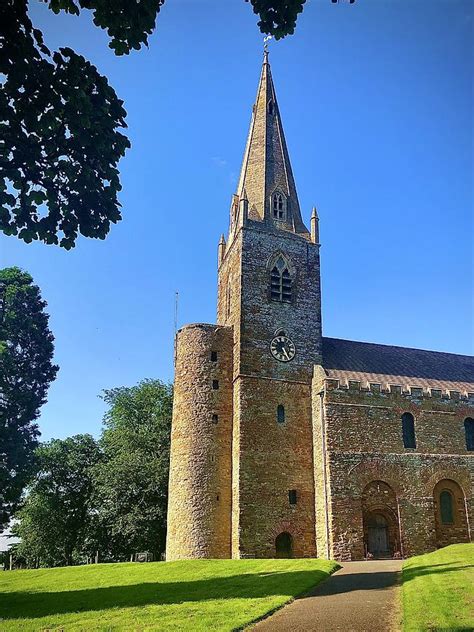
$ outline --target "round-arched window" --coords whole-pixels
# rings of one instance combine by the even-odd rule
[[[441,520],[442,524],[454,524],[454,516],[453,497],[452,493],[448,490],[443,490],[440,494],[439,500],[440,504],[440,512]]]

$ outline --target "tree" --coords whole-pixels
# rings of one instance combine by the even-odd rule
[[[70,565],[93,553],[96,543],[89,543],[89,534],[94,514],[94,508],[92,502],[93,484],[92,471],[102,458],[100,448],[91,435],[85,434],[75,436],[62,440],[55,439],[38,447],[36,454],[38,467],[36,476],[29,485],[25,501],[16,515],[18,521],[12,528],[13,534],[22,540],[15,547],[16,556],[23,557],[30,566],[38,564],[45,566]]]
[[[48,388],[59,368],[52,363],[54,348],[53,344],[54,338],[48,326],[49,317],[45,311],[46,303],[41,297],[40,291],[29,274],[14,267],[0,270],[0,532],[18,504],[23,489],[31,473],[33,465],[33,453],[37,445],[38,429],[36,422],[40,408],[45,402]]]
[[[87,237],[105,239],[112,224],[122,219],[117,195],[121,188],[117,164],[131,143],[119,130],[126,127],[124,105],[107,81],[89,61],[66,46],[52,53],[45,44],[41,31],[35,28],[28,16],[28,0],[3,0],[0,4],[0,74],[6,78],[0,85],[0,228],[6,235],[16,235],[27,243],[36,240],[70,249],[75,245],[79,233]],[[62,11],[76,15],[83,9],[92,10],[94,24],[107,31],[110,38],[109,45],[119,56],[146,45],[165,0],[43,0],[54,13]],[[259,28],[278,39],[294,31],[298,14],[302,11],[305,0],[250,0],[254,10],[260,17]]]
[[[172,405],[172,387],[158,380],[145,380],[132,388],[123,387],[104,391],[103,399],[110,407],[104,418],[104,428],[100,443],[104,453],[104,459],[95,469],[95,505],[97,509],[97,538],[108,547],[102,553],[117,559],[127,559],[136,551],[151,551],[157,557],[165,548],[167,499]]]
[[[262,33],[265,33],[272,36],[277,40],[294,33],[298,14],[302,12],[306,0],[250,0],[254,13],[258,14],[260,18],[258,25]],[[249,2],[249,0],[244,1]]]

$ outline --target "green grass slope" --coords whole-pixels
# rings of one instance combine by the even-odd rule
[[[461,631],[474,630],[474,543],[452,545],[431,553],[410,558],[404,563],[402,572],[403,618],[405,632],[440,631]]]
[[[77,567],[18,571],[0,573],[0,631],[16,630],[26,631],[35,630],[132,630],[136,631],[161,630],[186,630],[196,632],[203,630],[229,631],[246,625],[283,605],[297,595],[305,592],[330,575],[338,566],[333,562],[311,559],[294,560],[202,560],[138,564],[129,563],[96,565]]]

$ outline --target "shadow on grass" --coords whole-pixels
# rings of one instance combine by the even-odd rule
[[[432,575],[453,572],[473,568],[473,564],[459,565],[452,564],[442,564],[403,568],[403,581],[404,583],[425,575]]]
[[[330,573],[320,570],[304,571],[246,574],[227,577],[190,581],[145,583],[122,586],[101,587],[57,592],[19,592],[4,593],[0,602],[0,617],[4,620],[22,618],[37,618],[51,615],[152,605],[175,604],[222,599],[250,599],[281,595],[295,595],[306,591],[328,577]]]

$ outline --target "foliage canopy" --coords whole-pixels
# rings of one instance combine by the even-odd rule
[[[105,458],[95,470],[97,521],[100,537],[108,554],[115,559],[128,559],[132,553],[140,551],[152,551],[158,557],[165,549],[167,501],[172,407],[172,387],[157,380],[145,380],[133,387],[124,387],[106,390],[103,397],[109,408],[104,421],[104,429],[100,442]]]
[[[45,311],[46,303],[41,297],[40,291],[29,274],[14,267],[0,270],[0,532],[18,504],[23,489],[33,468],[33,455],[39,432],[34,420],[38,419],[40,407],[45,403],[48,386],[55,379],[58,367],[53,364],[54,338],[48,326],[49,317]]]
[[[167,498],[172,400],[172,387],[157,380],[145,380],[133,387],[122,387],[105,391],[103,398],[110,407],[105,416],[102,435],[98,443],[89,435],[79,435],[62,440],[53,440],[40,446],[36,452],[36,474],[29,484],[23,505],[15,516],[18,521],[14,527],[14,534],[21,538],[21,543],[15,546],[15,556],[30,566],[57,566],[83,562],[99,551],[100,560],[128,560],[133,553],[150,550],[158,558],[165,548]]]
[[[29,565],[40,562],[46,566],[70,565],[82,555],[91,554],[88,537],[93,514],[91,499],[93,488],[92,469],[101,459],[100,449],[92,436],[86,434],[71,437],[63,440],[55,439],[40,446],[36,452],[37,472],[30,484],[23,506],[17,514],[18,522],[14,526],[12,532],[22,540],[16,547],[16,555],[24,558]]]
[[[121,219],[118,193],[121,189],[118,164],[131,142],[120,130],[126,128],[124,103],[94,65],[68,47],[51,52],[46,45],[41,31],[34,27],[28,15],[28,0],[3,0],[0,4],[0,74],[6,78],[0,85],[0,228],[6,235],[16,235],[27,243],[37,240],[71,249],[79,236],[105,239],[112,225]],[[116,55],[127,54],[147,44],[165,0],[43,0],[55,14],[61,11],[78,16],[83,9],[92,11],[94,24],[107,32],[110,39],[109,45]],[[260,17],[259,26],[262,32],[270,34],[277,39],[294,32],[297,16],[303,9],[304,0],[250,0],[254,10]]]

